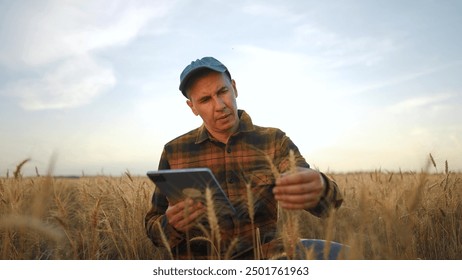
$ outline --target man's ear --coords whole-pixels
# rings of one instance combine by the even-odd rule
[[[198,113],[194,106],[194,105],[191,100],[188,99],[186,102],[187,104],[190,108],[194,114],[194,115],[198,116]]]
[[[236,99],[238,97],[238,93],[235,80],[233,79],[232,78],[231,83],[234,90],[235,96]]]

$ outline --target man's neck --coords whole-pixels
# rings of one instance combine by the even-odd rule
[[[227,144],[230,137],[235,133],[236,133],[239,127],[239,122],[237,122],[234,126],[233,128],[228,131],[222,133],[218,132],[214,132],[210,130],[208,130],[208,131],[213,138],[218,141],[222,143]]]

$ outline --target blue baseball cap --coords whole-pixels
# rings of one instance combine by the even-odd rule
[[[185,90],[186,85],[188,80],[194,75],[194,73],[201,69],[207,68],[220,73],[226,73],[231,80],[231,76],[226,66],[216,59],[212,57],[203,57],[202,59],[198,59],[192,62],[184,69],[180,75],[180,84],[179,88],[185,97],[187,97]]]

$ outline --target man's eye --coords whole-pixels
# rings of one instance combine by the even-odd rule
[[[228,92],[228,88],[223,88],[217,93],[220,94],[224,94]]]
[[[211,99],[209,98],[203,98],[198,101],[201,103],[205,103],[209,101]]]

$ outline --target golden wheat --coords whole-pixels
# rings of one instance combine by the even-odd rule
[[[302,212],[299,210],[288,210],[281,208],[278,203],[278,210],[280,222],[278,224],[279,227],[278,232],[282,238],[284,250],[288,258],[293,259],[295,258],[296,251],[296,247],[300,240],[300,226],[299,222],[300,216]],[[296,161],[294,151],[290,149],[289,158],[289,173],[295,173],[297,169]]]
[[[18,171],[16,177],[0,178],[0,259],[171,259],[173,254],[164,248],[155,248],[147,237],[144,228],[144,216],[149,209],[154,186],[147,178],[134,176],[128,173],[121,177],[96,176],[77,179],[55,178],[50,176],[22,177]],[[345,258],[354,259],[462,259],[462,174],[448,170],[446,161],[442,173],[425,171],[417,172],[393,172],[378,170],[371,172],[354,172],[343,174],[327,174],[338,183],[345,199],[341,208],[331,214],[328,219],[319,219],[305,212],[301,212],[297,222],[293,224],[292,238],[316,238],[348,244],[351,248]],[[216,250],[224,253],[224,258],[229,258],[238,240],[234,239],[228,246]],[[210,235],[202,238],[216,241],[217,235]],[[280,254],[290,258],[290,251]]]
[[[257,259],[261,259],[261,248],[259,240],[260,240],[260,236],[257,232],[254,225],[255,225],[255,220],[254,201],[253,194],[251,188],[251,184],[249,183],[247,184],[246,185],[246,191],[247,207],[249,214],[251,224],[252,228],[252,241],[254,254],[254,258]]]
[[[212,243],[216,249],[216,258],[220,258],[221,254],[221,234],[219,226],[213,199],[212,195],[212,191],[210,188],[206,188],[206,194],[205,192],[206,202],[206,208],[208,220],[209,226],[210,224],[211,239]],[[212,256],[214,255],[213,253]]]

